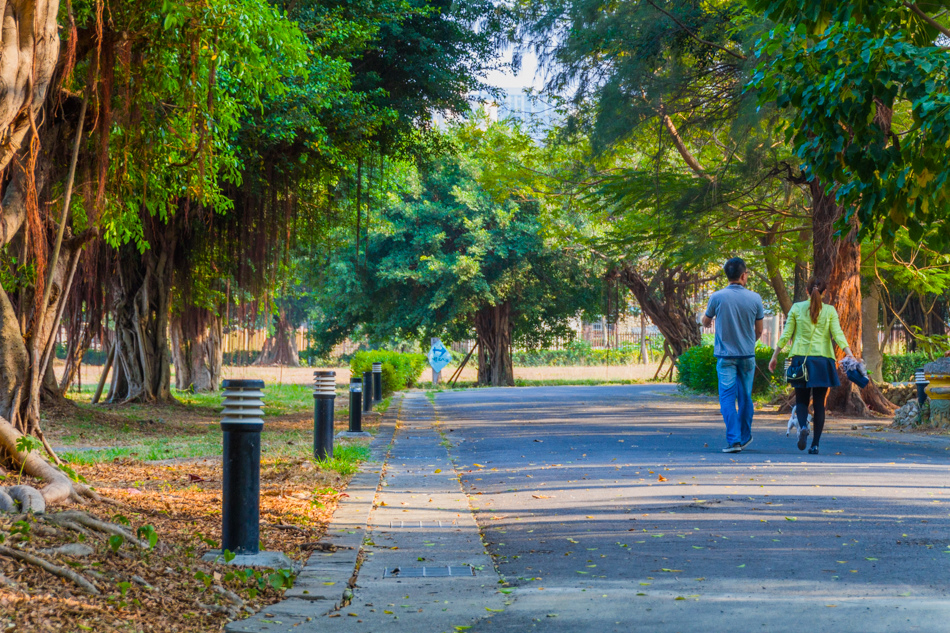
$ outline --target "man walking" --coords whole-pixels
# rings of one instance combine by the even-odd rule
[[[717,359],[718,385],[720,405],[726,429],[727,446],[722,451],[726,453],[738,453],[752,441],[751,426],[753,415],[752,391],[755,365],[755,345],[763,330],[764,309],[761,296],[745,288],[748,277],[747,265],[740,257],[728,259],[723,268],[729,283],[727,287],[712,294],[702,321],[703,327],[711,327],[714,318],[716,323],[714,354]]]

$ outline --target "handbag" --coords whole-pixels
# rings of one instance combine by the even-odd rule
[[[807,357],[806,357],[799,362],[790,364],[786,371],[786,383],[799,382],[807,382],[808,378],[808,372],[806,363]]]

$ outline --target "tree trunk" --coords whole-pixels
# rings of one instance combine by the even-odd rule
[[[511,310],[510,301],[499,305],[484,308],[475,313],[475,326],[478,342],[478,386],[514,386],[514,380],[511,347],[512,336],[510,314]]]
[[[253,364],[259,366],[277,365],[281,366],[300,367],[299,354],[297,348],[295,336],[295,329],[281,310],[276,319],[274,335],[268,338],[265,342],[261,354]]]
[[[648,282],[639,270],[628,264],[619,272],[621,281],[633,292],[643,311],[657,327],[664,336],[674,357],[681,355],[686,349],[701,344],[701,329],[690,301],[691,292],[695,287],[696,280],[694,276],[683,271],[681,267],[673,268],[661,266]]]
[[[172,401],[170,386],[170,371],[171,357],[168,340],[168,325],[174,246],[174,220],[170,218],[168,222],[152,229],[147,237],[151,248],[140,254],[134,245],[123,247],[117,258],[117,273],[114,277],[114,313],[116,350],[111,385],[107,402],[112,403]]]
[[[221,380],[223,358],[222,337],[222,320],[215,312],[206,308],[188,306],[183,313],[172,317],[170,331],[172,355],[175,368],[177,389],[198,392],[215,392]]]
[[[879,336],[880,289],[877,280],[873,279],[871,283],[869,295],[862,300],[862,334],[863,358],[867,366],[868,373],[872,380],[883,383],[883,374],[882,370],[883,358],[880,346]]]
[[[781,270],[781,264],[774,248],[778,229],[780,225],[777,223],[770,227],[770,231],[759,239],[762,247],[768,280],[775,294],[783,314],[787,315],[792,305],[792,300],[788,293]]]
[[[4,169],[27,143],[32,121],[38,126],[41,122],[40,111],[44,104],[59,56],[60,41],[57,20],[59,9],[59,0],[8,0],[4,5],[3,27],[0,31],[0,48],[3,60],[0,70],[0,169]]]
[[[810,184],[813,197],[814,276],[827,280],[826,300],[837,309],[844,334],[855,356],[862,358],[862,303],[860,277],[861,251],[854,222],[846,236],[836,240],[834,236],[834,226],[842,211],[835,203],[833,192],[826,195],[816,178]],[[827,402],[828,409],[851,415],[867,417],[869,410],[885,414],[893,414],[894,406],[883,395],[873,381],[863,389],[858,389],[839,368],[838,372],[841,386],[830,391]],[[838,358],[843,357],[843,350],[838,350]]]

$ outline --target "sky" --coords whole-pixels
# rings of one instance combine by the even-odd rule
[[[521,68],[518,74],[507,72],[495,71],[488,73],[486,80],[489,85],[507,89],[531,87],[539,90],[543,87],[544,79],[538,67],[538,61],[533,51],[527,51],[523,54]],[[504,56],[504,62],[510,62],[512,57],[512,51],[508,50]]]

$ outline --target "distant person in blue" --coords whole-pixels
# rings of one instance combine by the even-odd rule
[[[751,426],[753,415],[752,391],[755,366],[755,345],[763,330],[764,309],[761,297],[756,293],[745,288],[749,276],[745,262],[739,257],[728,259],[723,268],[729,283],[727,287],[712,294],[702,320],[703,327],[710,327],[715,319],[715,339],[714,354],[717,359],[718,385],[720,405],[726,429],[727,446],[722,450],[726,453],[738,453],[752,441]]]

